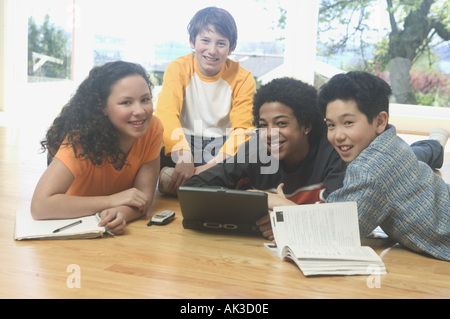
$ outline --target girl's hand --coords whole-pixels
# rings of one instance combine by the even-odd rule
[[[103,227],[104,227],[109,231],[115,235],[120,235],[124,233],[125,231],[126,226],[126,222],[124,214],[120,212],[120,208],[110,208],[112,209],[108,209],[101,212],[101,219],[98,225],[98,226]]]
[[[148,196],[136,188],[132,188],[110,196],[111,202],[109,206],[114,207],[125,206],[136,207],[139,211],[142,214],[146,213],[148,209]]]

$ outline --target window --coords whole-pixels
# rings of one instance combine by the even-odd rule
[[[259,85],[277,77],[292,76],[310,82],[314,82],[314,72],[330,74],[343,67],[342,59],[347,55],[336,56],[335,60],[321,57],[317,59],[328,64],[324,72],[316,62],[316,35],[318,12],[321,0],[300,1],[280,0],[239,0],[217,1],[207,0],[177,1],[170,0],[161,2],[133,0],[124,1],[92,0],[27,0],[15,1],[0,0],[2,13],[7,15],[7,29],[0,30],[7,34],[6,41],[0,43],[0,49],[6,52],[0,60],[0,71],[5,79],[4,94],[0,94],[0,111],[7,105],[7,109],[21,112],[26,105],[35,106],[37,100],[45,99],[45,107],[54,110],[46,115],[51,119],[68,99],[93,66],[119,59],[138,62],[148,69],[156,86],[161,85],[165,68],[170,61],[191,51],[188,39],[187,26],[191,18],[199,9],[213,5],[226,9],[235,17],[239,32],[238,45],[231,58],[239,62],[253,73]],[[18,91],[24,98],[19,107],[14,99]],[[287,17],[286,29],[278,26],[281,17]]]
[[[412,104],[431,106],[450,107],[450,74],[449,13],[450,7],[447,1],[442,0],[432,1],[408,1],[404,2],[380,1],[347,1],[327,0],[320,3],[321,10],[319,28],[318,60],[346,71],[353,70],[366,70],[378,75],[390,83],[393,90],[393,103]]]
[[[72,49],[73,39],[71,15],[74,9],[72,0],[52,1],[28,1],[27,7],[28,11],[28,55],[27,66],[28,82],[36,82],[55,81],[70,80],[72,72]]]

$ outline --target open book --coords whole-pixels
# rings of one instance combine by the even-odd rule
[[[98,225],[100,218],[99,214],[73,219],[49,220],[35,220],[31,215],[30,211],[26,210],[16,210],[15,236],[15,240],[53,239],[83,239],[103,237],[111,234],[107,231],[105,227],[99,227]]]
[[[275,207],[270,216],[276,245],[265,244],[281,259],[292,259],[302,271],[305,276],[316,275],[361,275],[386,274],[386,269],[384,263],[371,247],[361,245],[356,202],[347,202],[343,203],[331,203]]]

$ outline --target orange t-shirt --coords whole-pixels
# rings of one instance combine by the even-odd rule
[[[156,159],[160,153],[162,146],[163,125],[157,117],[153,116],[145,136],[136,140],[127,157],[127,164],[119,171],[115,170],[112,164],[105,160],[102,165],[93,165],[91,161],[75,158],[72,146],[62,145],[58,151],[55,157],[62,161],[74,176],[74,181],[66,193],[67,195],[82,196],[103,196],[117,193],[133,187],[136,176],[142,165]]]

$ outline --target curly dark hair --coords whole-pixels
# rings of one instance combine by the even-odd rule
[[[259,122],[259,112],[262,105],[268,102],[280,102],[291,108],[300,126],[307,126],[311,125],[312,129],[308,137],[309,144],[317,143],[324,133],[326,128],[324,121],[317,107],[317,91],[313,86],[293,78],[285,77],[276,79],[260,87],[254,95],[253,108],[254,125],[258,128]]]
[[[126,154],[119,148],[119,139],[115,128],[103,111],[106,106],[113,85],[123,78],[133,75],[141,75],[147,83],[151,92],[153,86],[148,77],[146,70],[138,64],[122,61],[115,61],[93,68],[86,79],[81,83],[76,92],[62,109],[48,130],[45,139],[40,143],[44,152],[47,148],[49,156],[54,157],[62,144],[69,145],[74,149],[75,157],[85,160],[89,160],[95,165],[101,165],[105,158],[112,163],[126,163]]]

